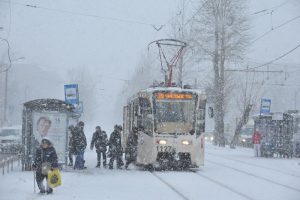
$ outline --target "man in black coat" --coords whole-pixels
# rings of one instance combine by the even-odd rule
[[[101,154],[102,154],[103,160],[103,166],[106,167],[106,154],[108,142],[107,135],[105,131],[102,131],[100,126],[98,126],[97,125],[96,130],[93,134],[92,140],[91,143],[90,148],[92,151],[94,146],[95,146],[97,155],[97,166],[95,167],[100,167],[101,158]]]
[[[124,165],[123,161],[122,160],[122,153],[121,139],[121,135],[122,127],[118,125],[115,125],[114,130],[111,134],[110,136],[109,143],[109,153],[111,158],[110,159],[109,165],[109,169],[113,169],[113,165],[115,158],[117,162],[117,168],[119,168],[120,169],[122,165]]]
[[[73,145],[75,149],[75,151],[74,153],[76,156],[75,162],[74,169],[80,169],[78,170],[85,169],[84,164],[85,163],[84,158],[84,152],[86,148],[87,144],[86,137],[83,130],[84,128],[84,122],[80,121],[74,130],[73,141]]]
[[[69,153],[69,162],[68,166],[73,166],[73,156],[75,152],[75,149],[73,139],[74,131],[75,127],[72,125],[70,125],[69,128],[69,132],[70,134],[68,143]]]
[[[132,133],[129,134],[127,142],[127,146],[125,154],[126,161],[125,168],[127,169],[130,163],[135,162],[136,160],[137,155],[138,137],[138,129],[135,127],[133,127]]]
[[[56,151],[49,139],[45,138],[43,138],[40,146],[36,151],[35,161],[34,162],[32,166],[36,171],[36,181],[41,193],[42,194],[46,192],[49,194],[53,192],[53,189],[48,187],[45,189],[43,182],[45,178],[47,179],[48,172],[51,170],[57,169],[58,167],[58,160],[57,156]]]

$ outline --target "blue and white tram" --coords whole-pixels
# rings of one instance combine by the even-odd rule
[[[198,90],[186,89],[171,87],[157,87],[144,90],[139,92],[128,100],[127,104],[124,108],[123,113],[123,124],[124,130],[122,134],[122,141],[123,149],[127,149],[127,137],[131,134],[134,127],[138,128],[138,140],[136,165],[150,166],[157,168],[172,168],[176,167],[185,168],[195,168],[204,165],[204,140],[205,118],[206,96]]]

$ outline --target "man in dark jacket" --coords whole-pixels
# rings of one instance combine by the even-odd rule
[[[95,167],[100,167],[101,158],[101,154],[102,154],[103,160],[103,166],[106,167],[106,155],[107,147],[106,147],[108,143],[107,135],[105,131],[102,131],[100,126],[98,126],[97,125],[96,130],[93,135],[90,147],[91,151],[95,145],[97,156],[97,166]]]
[[[67,165],[72,166],[73,166],[73,156],[75,152],[75,149],[73,141],[74,129],[76,128],[72,125],[70,125],[69,128],[69,132],[70,134],[68,143],[69,153],[69,164]]]
[[[57,156],[56,151],[49,139],[45,138],[43,138],[40,146],[36,151],[35,161],[34,162],[32,166],[36,171],[36,181],[41,193],[42,194],[46,193],[49,194],[53,192],[53,189],[48,187],[45,189],[43,182],[44,178],[48,179],[47,178],[48,172],[51,170],[57,169],[58,167],[58,160]]]
[[[127,169],[130,163],[135,162],[136,160],[137,155],[138,137],[138,129],[135,127],[133,127],[132,133],[129,134],[127,142],[127,146],[125,154],[126,162],[125,168]]]
[[[109,153],[111,158],[110,159],[109,165],[109,169],[113,169],[113,165],[115,158],[117,162],[117,168],[119,168],[120,169],[123,164],[124,166],[124,164],[121,157],[123,152],[122,153],[121,139],[121,135],[122,127],[118,125],[115,125],[114,127],[114,131],[111,133],[109,141]]]
[[[76,156],[75,162],[74,169],[80,169],[78,170],[85,169],[84,164],[85,163],[84,158],[84,152],[86,148],[87,144],[86,137],[83,130],[84,128],[84,122],[80,121],[74,130],[73,140],[73,144],[75,149],[75,153],[74,153]]]

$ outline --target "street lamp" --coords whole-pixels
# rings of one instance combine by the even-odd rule
[[[10,62],[8,66],[3,72],[5,72],[5,84],[4,99],[3,120],[2,127],[7,121],[7,98],[8,94],[7,96],[8,88],[8,70],[12,67],[12,63],[13,61],[17,61],[20,60],[25,59],[25,57],[21,57],[13,60],[10,60]]]

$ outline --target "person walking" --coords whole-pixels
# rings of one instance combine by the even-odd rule
[[[261,140],[262,138],[260,133],[257,128],[256,131],[254,133],[252,137],[252,141],[254,146],[254,156],[256,157],[260,157],[261,155]]]
[[[100,167],[101,159],[101,153],[102,155],[103,163],[103,167],[106,167],[106,153],[107,149],[108,141],[107,135],[105,131],[102,131],[100,126],[98,126],[97,125],[96,130],[93,134],[92,140],[90,146],[90,148],[92,151],[95,145],[97,156],[97,163],[96,167],[98,168]]]
[[[73,166],[73,156],[75,152],[74,142],[73,141],[74,129],[75,129],[74,125],[70,125],[69,128],[70,133],[69,138],[68,144],[69,154],[69,162],[68,166]]]
[[[137,154],[138,138],[138,131],[137,127],[133,127],[132,133],[129,134],[127,142],[127,147],[125,153],[126,162],[125,166],[126,170],[131,163],[136,161]]]
[[[124,164],[121,157],[123,152],[122,153],[121,139],[121,135],[122,127],[118,125],[115,125],[114,127],[114,131],[111,133],[109,141],[109,154],[110,156],[109,169],[113,169],[113,165],[115,158],[117,163],[117,168],[120,169]]]
[[[86,137],[84,133],[84,122],[80,121],[74,130],[73,140],[73,144],[75,149],[75,153],[74,153],[76,156],[75,162],[74,169],[79,169],[77,170],[85,169],[84,164],[85,163],[84,158],[84,152],[86,148],[87,144]]]
[[[40,195],[45,193],[49,194],[53,193],[53,189],[47,186],[46,189],[43,183],[43,181],[46,177],[46,181],[48,178],[48,173],[50,170],[54,170],[58,168],[58,160],[57,156],[56,151],[51,142],[48,138],[42,138],[40,147],[36,150],[36,154],[34,162],[32,165],[32,168],[37,171],[36,172],[36,176],[35,176],[38,187],[40,191]]]

